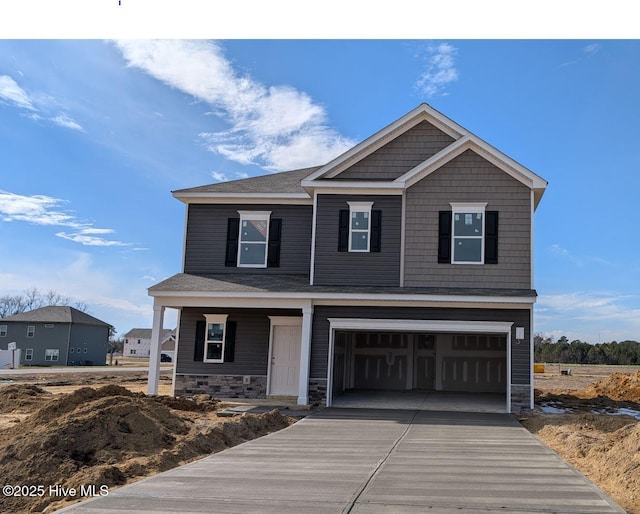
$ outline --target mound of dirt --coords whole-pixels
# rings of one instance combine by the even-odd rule
[[[598,396],[604,396],[615,400],[629,402],[640,402],[640,370],[633,373],[613,373],[607,377],[593,384],[584,391],[585,395]]]
[[[282,415],[277,410],[261,415],[245,414],[237,418],[217,418],[214,411],[216,402],[210,398],[201,398],[196,401],[164,397],[149,397],[118,386],[106,386],[99,389],[83,388],[69,394],[54,396],[16,426],[0,432],[0,469],[4,477],[11,477],[11,484],[30,485],[60,485],[67,489],[90,485],[115,487],[137,478],[155,473],[288,426],[293,420]],[[47,495],[41,498],[0,497],[0,512],[39,511],[58,498]],[[17,397],[41,394],[36,390],[16,391],[12,393]]]
[[[44,396],[50,396],[50,394],[40,387],[35,385],[25,385],[12,384],[0,387],[0,414],[4,414],[21,410],[25,410],[30,411],[33,406],[41,402]]]
[[[629,512],[640,512],[640,425],[635,418],[628,416],[616,416],[579,413],[577,414],[536,414],[520,420],[524,426],[601,488]]]

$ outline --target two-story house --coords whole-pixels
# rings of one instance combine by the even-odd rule
[[[183,271],[150,288],[154,309],[149,393],[157,393],[160,338],[165,308],[179,309],[174,389],[177,396],[205,392],[219,396],[265,397],[271,395],[296,396],[298,404],[332,405],[334,398],[348,390],[375,390],[489,393],[500,395],[504,411],[512,412],[533,407],[532,345],[533,307],[537,295],[533,287],[533,214],[547,186],[546,181],[426,104],[420,106],[323,166],[174,191],[173,196],[186,204]]]

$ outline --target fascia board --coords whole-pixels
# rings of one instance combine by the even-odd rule
[[[508,304],[512,306],[515,304],[528,305],[535,303],[535,297],[491,296],[480,296],[462,295],[394,294],[322,293],[318,292],[282,293],[275,292],[269,293],[259,291],[239,292],[183,291],[149,291],[148,294],[158,301],[163,298],[167,299],[172,298],[176,300],[184,306],[184,299],[192,298],[196,303],[205,299],[225,299],[248,300],[247,304],[251,304],[250,300],[310,300],[335,304],[340,304],[345,301],[370,303],[371,302],[438,302],[454,304]],[[162,305],[167,305],[161,300]]]
[[[458,139],[468,131],[428,105],[423,103],[411,111],[331,161],[321,168],[306,178],[305,182],[312,182],[322,177],[332,178],[344,171],[345,167],[364,158],[380,148],[388,142],[423,121],[428,121],[454,139]],[[307,185],[311,187],[312,183]]]
[[[242,203],[275,203],[298,204],[312,204],[312,198],[306,193],[222,193],[201,192],[197,193],[172,194],[174,197],[186,204],[194,203],[203,204],[219,204]]]
[[[395,319],[338,318],[328,318],[331,329],[338,330],[372,330],[395,331],[419,331],[452,332],[495,333],[509,333],[514,322],[469,321],[463,320]]]
[[[544,190],[547,184],[545,180],[477,137],[473,135],[468,134],[406,173],[394,181],[408,188],[460,155],[467,150],[473,151],[531,189]]]
[[[346,181],[320,180],[306,186],[312,187],[317,194],[369,194],[392,195],[401,195],[404,189],[404,185],[393,182]],[[303,182],[303,187],[306,185]]]

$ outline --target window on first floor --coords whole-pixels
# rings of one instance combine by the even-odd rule
[[[0,337],[5,337],[7,334],[7,325],[0,325]]]
[[[25,361],[31,361],[33,358],[33,349],[25,349],[25,358],[24,356]]]
[[[205,315],[206,320],[206,324],[204,356],[204,362],[209,362],[220,363],[224,362],[226,329],[226,323],[228,315]]]
[[[33,338],[35,334],[35,326],[27,326],[27,337],[29,338]]]
[[[45,352],[45,361],[52,362],[57,362],[59,358],[59,349],[46,349]]]
[[[136,353],[136,349],[131,349],[130,351],[130,355],[135,355]]]

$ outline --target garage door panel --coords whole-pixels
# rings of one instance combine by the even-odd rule
[[[442,360],[442,380],[443,390],[448,391],[483,392],[504,392],[506,388],[506,364],[504,358],[492,357],[447,357]]]
[[[406,389],[407,373],[407,357],[390,353],[385,355],[369,355],[357,354],[354,358],[355,362],[354,385],[356,389]]]
[[[422,390],[433,390],[435,387],[435,358],[432,356],[416,356],[415,379],[416,388]]]

